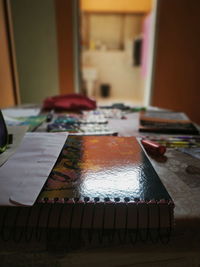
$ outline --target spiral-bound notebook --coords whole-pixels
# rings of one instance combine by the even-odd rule
[[[35,204],[31,207],[3,207],[0,220],[2,229],[0,237],[4,240],[12,238],[16,241],[23,239],[27,241],[34,239],[40,241],[43,237],[57,244],[60,240],[63,245],[69,245],[75,241],[80,244],[92,243],[95,240],[101,244],[104,240],[112,241],[116,239],[120,242],[129,241],[133,243],[139,240],[145,240],[149,239],[153,241],[161,240],[164,241],[168,240],[173,226],[173,210],[174,206],[170,196],[156,173],[145,153],[138,142],[135,137],[91,136],[69,136],[63,149],[57,161],[37,199]]]

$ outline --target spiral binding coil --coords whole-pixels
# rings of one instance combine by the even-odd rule
[[[91,199],[87,197],[83,199],[76,198],[74,199],[61,199],[57,198],[51,199],[44,198],[38,203],[31,207],[1,207],[0,227],[0,238],[4,241],[12,240],[17,243],[23,240],[28,242],[33,239],[39,242],[44,238],[48,241],[60,241],[69,244],[76,240],[80,243],[91,243],[96,239],[98,243],[108,242],[113,242],[117,239],[121,243],[130,242],[134,244],[138,241],[144,242],[148,240],[155,242],[160,241],[166,244],[169,240],[173,226],[173,211],[174,205],[172,201],[161,200],[159,201],[152,200],[148,201],[144,201],[137,199],[132,200],[126,197],[122,202],[119,197],[113,200],[106,198],[102,201],[98,198]]]

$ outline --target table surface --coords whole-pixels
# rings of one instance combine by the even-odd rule
[[[194,174],[196,175],[188,174],[186,171],[187,166],[192,165],[198,167],[200,166],[200,160],[181,152],[176,149],[168,149],[163,160],[159,160],[154,158],[149,155],[150,160],[161,180],[167,189],[173,200],[175,204],[174,217],[175,215],[175,229],[179,230],[191,228],[191,230],[200,231],[199,227],[200,223],[200,205],[199,207],[200,199],[200,174]],[[123,120],[115,119],[108,119],[108,126],[112,129],[117,132],[119,136],[139,136],[142,134],[138,132],[139,124],[139,112],[125,114],[127,118]],[[44,123],[37,131],[43,131],[46,129],[46,125]]]
[[[200,209],[199,203],[200,201],[200,175],[193,175],[186,172],[187,165],[199,166],[200,161],[175,149],[167,149],[164,160],[158,160],[149,156],[151,162],[175,203],[175,208],[174,212],[175,218],[175,230],[170,243],[165,245],[158,243],[159,244],[146,243],[148,244],[139,243],[134,246],[128,245],[109,246],[96,248],[86,248],[76,251],[60,252],[51,254],[38,246],[35,251],[18,248],[14,250],[10,246],[10,250],[1,250],[0,257],[1,266],[90,266],[119,266],[123,267],[136,266],[140,267],[145,266],[200,266]],[[139,136],[138,130],[138,113],[130,113],[125,120],[113,119],[109,119],[109,126],[120,134],[118,136]],[[42,132],[44,125],[37,130]],[[31,265],[26,265],[28,261]]]

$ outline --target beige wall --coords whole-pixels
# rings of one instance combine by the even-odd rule
[[[105,15],[104,14],[98,15],[94,14],[90,14],[89,17],[90,32],[89,37],[89,41],[97,43],[97,45],[105,45],[110,49],[118,49],[122,46],[123,40],[123,28],[122,30],[123,24],[124,15],[117,15],[117,16],[113,14]]]
[[[89,30],[87,37],[89,39],[89,43],[93,43],[94,47],[90,47],[83,52],[82,62],[84,67],[90,66],[96,69],[98,73],[98,78],[96,84],[96,96],[99,96],[100,92],[100,85],[103,83],[108,83],[111,87],[111,98],[125,100],[129,99],[135,102],[142,103],[144,98],[144,81],[141,74],[141,68],[134,66],[133,59],[133,45],[134,39],[138,37],[141,34],[143,17],[142,15],[124,14],[91,14],[93,13],[85,15],[90,18],[88,26]],[[87,44],[86,40],[83,41]]]
[[[141,76],[141,71],[140,67],[133,67],[129,54],[125,51],[87,51],[83,52],[84,63],[85,62],[89,63],[87,64],[97,69],[98,76],[97,81],[95,87],[95,96],[100,96],[100,86],[102,83],[106,83],[110,84],[111,88],[111,95],[110,95],[113,99],[128,100],[141,104],[143,100],[144,82]]]
[[[19,78],[19,84],[21,99],[21,103],[40,103],[46,97],[53,95],[58,94],[59,90],[58,71],[58,56],[56,32],[54,0],[10,0],[11,6],[16,54],[16,59]]]
[[[5,19],[3,10],[3,0],[0,0],[0,108],[4,108],[6,107],[13,106],[15,103],[13,89],[12,75],[10,62],[8,46],[8,42],[6,30]]]
[[[145,17],[141,15],[125,14],[115,14],[117,13],[109,14],[102,14],[89,13],[83,14],[82,19],[83,23],[82,28],[83,43],[89,47],[91,42],[96,46],[106,45],[108,49],[124,49],[127,40],[133,40],[137,36],[141,34],[143,17]]]

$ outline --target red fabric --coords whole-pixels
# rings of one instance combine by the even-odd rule
[[[70,94],[66,95],[62,95],[50,97],[46,98],[43,103],[43,109],[46,110],[77,110],[92,110],[96,108],[96,101],[89,98],[85,96],[78,94]]]

